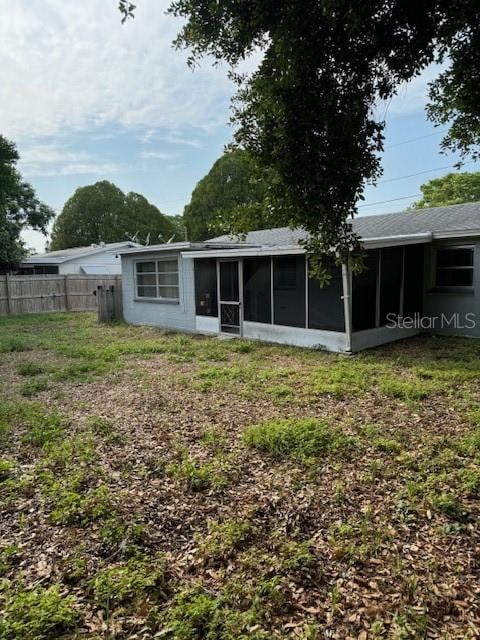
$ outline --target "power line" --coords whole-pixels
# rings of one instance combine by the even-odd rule
[[[419,193],[411,195],[382,201],[373,202],[375,203],[359,205],[357,208],[371,207],[377,205],[398,201],[421,196],[422,194]]]
[[[444,128],[428,134],[411,139],[406,140],[401,142],[385,146],[385,150],[387,149],[396,147],[404,145],[437,135],[440,133],[442,133],[448,129]]]
[[[421,171],[416,173],[406,175],[388,179],[379,181],[377,184],[382,184],[408,178],[413,177],[435,171],[443,170],[451,168],[454,168],[458,165],[454,164],[452,165],[444,166]],[[475,162],[473,160],[468,162],[462,163],[462,166],[472,164]]]

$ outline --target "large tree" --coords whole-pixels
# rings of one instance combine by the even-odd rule
[[[228,231],[236,224],[241,223],[240,231],[252,230],[267,226],[266,217],[263,205],[266,193],[266,183],[260,177],[251,158],[247,152],[238,150],[228,151],[214,163],[207,175],[198,182],[192,194],[190,203],[184,208],[184,222],[186,227],[188,239],[192,241],[204,240],[224,230]]]
[[[414,204],[412,208],[417,209],[466,203],[473,202],[480,202],[480,172],[464,172],[462,173],[451,173],[439,178],[433,179],[422,185],[420,188],[423,195],[422,199]]]
[[[71,247],[88,245],[92,243],[120,241],[135,237],[139,242],[165,242],[177,234],[178,224],[162,213],[143,196],[133,192],[126,194],[115,185],[107,181],[101,181],[91,185],[79,188],[65,204],[61,213],[55,221],[53,228],[50,249],[55,250]]]
[[[6,272],[15,268],[26,254],[25,246],[20,236],[22,229],[29,227],[45,233],[48,222],[53,218],[54,213],[51,208],[39,201],[31,185],[24,181],[16,166],[19,158],[15,144],[0,135],[0,272]]]
[[[269,189],[270,204],[279,222],[303,227],[313,234],[309,249],[316,252],[338,250],[344,259],[351,250],[358,253],[359,244],[348,223],[362,197],[366,182],[374,182],[380,175],[380,154],[383,149],[384,107],[401,86],[419,74],[434,61],[446,65],[431,87],[428,115],[437,124],[448,124],[450,129],[442,144],[466,155],[480,141],[480,5],[478,0],[337,0],[247,0],[243,2],[208,0],[173,0],[168,12],[185,20],[176,44],[190,49],[192,64],[208,54],[236,69],[236,65],[252,53],[260,51],[258,69],[250,75],[236,75],[240,87],[234,103],[237,143],[248,149],[258,161],[272,170],[274,176]],[[134,6],[127,0],[119,0],[125,18],[133,12]]]

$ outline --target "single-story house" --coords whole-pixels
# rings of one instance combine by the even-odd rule
[[[128,249],[121,252],[122,267],[124,318],[130,324],[155,326],[190,332],[231,335],[302,346],[316,347],[339,352],[354,352],[423,332],[480,337],[480,271],[480,203],[355,218],[353,228],[360,235],[367,255],[366,268],[360,275],[353,275],[346,265],[331,267],[331,284],[322,288],[318,281],[309,277],[305,253],[299,242],[305,235],[303,231],[283,228],[250,232],[242,241],[222,236],[205,242],[166,244]]]
[[[121,274],[121,261],[119,255],[120,250],[141,247],[138,243],[131,241],[121,241],[123,242],[94,244],[84,247],[77,247],[33,255],[24,259],[19,266],[18,271],[20,275],[28,274],[35,275],[69,274],[112,275]]]

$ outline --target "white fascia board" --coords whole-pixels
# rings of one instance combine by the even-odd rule
[[[171,243],[173,244],[152,245],[148,246],[144,246],[141,248],[134,247],[136,248],[126,249],[116,251],[117,254],[121,256],[125,256],[137,254],[151,253],[151,254],[168,251],[172,252],[178,252],[184,249],[188,249],[191,245],[190,243]]]
[[[182,258],[219,258],[252,257],[257,257],[273,255],[280,255],[303,254],[306,252],[303,248],[296,246],[289,247],[268,247],[246,248],[217,250],[189,251],[181,253]]]
[[[460,230],[440,232],[433,234],[433,239],[436,240],[456,238],[461,239],[461,238],[470,237],[480,236],[480,229],[472,229],[468,230]]]
[[[394,236],[390,236],[374,238],[368,238],[362,241],[364,247],[368,249],[372,248],[376,248],[407,245],[427,243],[432,241],[432,233],[428,232],[429,233],[424,233]]]

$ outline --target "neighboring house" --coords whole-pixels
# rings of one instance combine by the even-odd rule
[[[366,270],[355,277],[346,266],[331,266],[331,284],[322,288],[317,281],[308,277],[305,254],[299,242],[306,234],[286,228],[250,232],[242,242],[223,236],[202,243],[181,243],[135,248],[122,252],[124,315],[126,322],[201,333],[237,335],[247,338],[320,348],[341,352],[353,352],[423,332],[480,337],[480,203],[355,218],[352,226],[361,237],[367,253]]]
[[[121,263],[118,251],[142,246],[132,241],[120,242],[107,244],[103,243],[95,244],[85,247],[77,247],[29,256],[19,265],[18,274],[44,275],[59,274],[86,274],[90,275],[121,274]]]

